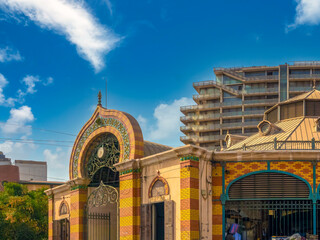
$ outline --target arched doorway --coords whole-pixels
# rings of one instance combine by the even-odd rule
[[[87,201],[86,214],[86,226],[87,224],[86,235],[88,240],[103,240],[118,239],[119,219],[118,212],[119,214],[119,174],[113,165],[119,162],[120,152],[120,146],[116,137],[110,133],[104,133],[94,139],[86,153],[86,165],[84,169],[86,170],[86,175],[91,181],[88,187],[89,196]]]
[[[288,173],[277,171],[264,171],[245,175],[237,179],[230,183],[227,189],[227,199],[225,207],[225,216],[226,232],[230,225],[234,223],[238,224],[238,231],[243,240],[252,240],[257,239],[266,240],[275,237],[285,237],[298,233],[303,236],[313,233],[313,204],[311,198],[311,189],[310,184],[303,179]]]

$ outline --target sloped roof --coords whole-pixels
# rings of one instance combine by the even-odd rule
[[[313,128],[318,117],[299,117],[296,118],[284,120],[275,124],[277,127],[281,128],[281,131],[274,134],[270,134],[263,136],[259,133],[255,134],[240,142],[235,144],[229,148],[224,150],[226,151],[241,150],[245,144],[246,149],[251,150],[274,150],[274,141],[275,137],[278,142],[277,149],[284,149],[286,144],[295,144],[294,149],[311,149],[311,144],[300,144],[292,142],[294,141],[311,141],[313,137],[316,141],[320,141],[320,132],[314,131]]]
[[[270,112],[274,109],[278,107],[277,106],[294,102],[305,100],[305,99],[310,100],[320,100],[320,91],[316,89],[314,89],[310,91],[299,95],[291,98],[285,101],[280,102],[273,106],[267,110],[266,109],[265,114]]]
[[[286,103],[293,102],[306,99],[312,100],[314,99],[318,99],[319,101],[320,97],[320,91],[316,89],[314,89],[310,91],[294,97],[280,103],[281,104]]]
[[[148,156],[162,152],[172,149],[173,148],[165,145],[164,145],[152,142],[146,141],[144,141],[144,157]]]

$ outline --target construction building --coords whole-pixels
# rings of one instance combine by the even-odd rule
[[[216,79],[208,81],[196,82],[193,85],[198,94],[193,96],[196,105],[181,107],[181,111],[185,116],[181,117],[181,122],[185,125],[180,128],[185,135],[180,138],[183,143],[188,144],[192,144],[210,149],[221,149],[224,145],[224,139],[227,133],[240,136],[249,136],[258,131],[257,126],[259,122],[263,119],[264,112],[272,106],[280,102],[309,91],[314,87],[319,86],[320,80],[320,61],[314,61],[310,62],[297,62],[276,66],[259,66],[235,68],[214,68]]]

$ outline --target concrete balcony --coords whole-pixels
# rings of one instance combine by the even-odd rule
[[[224,117],[237,116],[242,116],[242,113],[244,112],[240,111],[234,111],[230,112],[226,112],[222,113],[223,118]]]
[[[212,135],[210,136],[206,136],[198,137],[196,140],[196,142],[201,143],[216,142],[222,140],[224,140],[224,136],[218,135]]]
[[[247,88],[243,90],[243,91],[245,95],[253,94],[257,95],[262,94],[278,94],[278,88]]]
[[[186,144],[193,143],[195,142],[193,140],[194,138],[190,136],[181,136],[180,139],[180,141]]]
[[[279,80],[279,75],[262,75],[260,76],[246,76],[246,80],[249,81],[258,81],[262,82],[260,81],[265,80],[269,82],[273,80],[275,82]]]
[[[241,93],[241,91],[236,90],[231,87],[221,83],[214,80],[209,80],[211,81],[204,81],[193,83],[194,88],[195,88],[199,93],[198,88],[202,88],[215,87],[219,89],[223,89],[225,91],[230,93],[234,95],[240,95]]]
[[[290,80],[302,80],[306,79],[307,80],[320,79],[320,74],[290,74],[289,77]]]
[[[181,126],[180,129],[180,131],[185,133],[190,132],[194,129],[193,128],[192,126]]]
[[[296,86],[290,86],[289,88],[289,92],[307,92],[312,90],[314,88],[311,86],[300,86],[302,87]]]
[[[188,106],[184,106],[180,107],[180,111],[184,113],[189,112],[193,112],[198,109],[198,107],[201,105],[192,105]]]
[[[264,115],[264,112],[267,110],[246,110],[243,112],[243,116],[250,116],[257,115],[261,116],[259,115]]]
[[[266,105],[276,105],[274,104],[278,103],[278,99],[258,99],[256,100],[246,100],[242,103],[245,105],[257,105],[261,104]]]
[[[199,103],[200,100],[207,100],[214,99],[218,99],[220,98],[220,94],[204,94],[202,95],[193,95],[193,100],[197,103]]]
[[[184,116],[180,117],[180,121],[185,123],[189,122],[198,121],[202,121],[218,119],[220,118],[220,113],[216,113],[218,114],[203,114],[202,116],[202,114],[191,116]]]
[[[214,130],[218,131],[221,129],[238,129],[244,127],[255,127],[261,122],[259,121],[254,121],[250,122],[246,122],[244,123],[240,122],[232,123],[214,124],[206,125],[200,126],[202,125],[192,126],[192,131],[197,132],[201,132],[216,131]]]

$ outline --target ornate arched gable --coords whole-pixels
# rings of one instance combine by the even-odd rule
[[[112,133],[118,140],[120,147],[120,154],[119,163],[131,159],[140,158],[144,156],[144,143],[141,129],[138,123],[130,114],[115,110],[106,109],[98,105],[92,116],[87,123],[83,126],[76,139],[71,154],[69,168],[69,175],[70,179],[85,177],[85,172],[83,168],[85,165],[85,153],[95,138],[105,133]]]
[[[60,203],[59,209],[59,213],[60,217],[62,215],[69,214],[70,212],[69,206],[67,202],[64,200]]]
[[[162,183],[162,187],[164,188],[164,194],[162,195],[169,195],[169,185],[165,178],[161,177],[162,176],[158,176],[154,178],[149,187],[148,194],[149,198],[153,197],[153,196],[152,192],[157,183]]]

